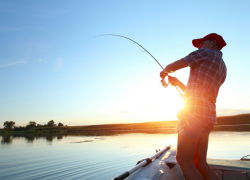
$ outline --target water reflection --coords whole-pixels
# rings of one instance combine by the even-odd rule
[[[14,138],[10,135],[6,135],[2,136],[1,144],[8,144],[12,143],[13,139]]]
[[[24,134],[0,135],[1,144],[0,145],[0,179],[58,179],[62,180],[71,179],[82,179],[89,180],[110,179],[133,167],[138,160],[151,156],[155,153],[155,150],[168,145],[177,145],[177,135],[174,130],[170,131],[163,129],[159,131],[152,130],[148,131],[121,131],[91,132],[68,134]],[[250,132],[217,131],[213,131],[210,136],[208,151],[208,158],[229,159],[239,159],[243,156],[249,154],[250,146]]]
[[[13,139],[24,138],[27,142],[28,143],[32,143],[36,140],[40,139],[44,139],[50,144],[52,143],[54,139],[61,140],[66,137],[69,136],[113,136],[125,134],[130,133],[136,133],[155,134],[171,134],[175,133],[175,129],[173,128],[169,128],[167,129],[161,129],[153,130],[155,129],[147,130],[141,129],[125,131],[124,130],[120,131],[78,131],[74,133],[66,134],[67,133],[61,134],[14,134],[8,135],[4,134],[0,135],[2,137],[1,144],[11,144],[13,141]]]
[[[68,133],[62,133],[58,134],[54,133],[50,134],[22,134],[0,134],[1,138],[2,136],[1,144],[12,144],[14,139],[23,138],[25,139],[27,143],[32,143],[36,140],[40,139],[44,139],[45,140],[50,144],[55,140],[59,141],[68,136],[83,136],[87,137],[94,136],[97,138],[94,139],[99,139],[95,136],[100,136],[100,139],[102,139],[101,135],[102,136],[117,136],[130,133],[134,133],[153,134],[175,134],[175,128],[164,128],[160,129],[147,129],[123,130],[119,130],[99,131],[76,131]],[[214,128],[213,132],[230,132],[228,131],[224,131],[224,126],[218,126]],[[233,132],[245,132],[235,128],[230,131]]]
[[[47,136],[46,138],[47,142],[52,142],[53,140],[53,136]]]
[[[24,138],[26,139],[28,143],[33,143],[35,139],[35,135],[29,135]]]
[[[28,134],[16,134],[12,135],[0,135],[2,139],[1,140],[1,144],[10,144],[12,143],[14,139],[24,138],[27,142],[28,143],[32,143],[36,140],[40,139],[44,139],[48,142],[51,143],[54,139],[58,139],[59,140],[64,139],[62,138],[68,136],[66,135],[44,135]]]
[[[57,139],[59,140],[63,139],[63,135],[57,135]]]

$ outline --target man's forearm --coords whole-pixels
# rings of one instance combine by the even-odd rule
[[[181,60],[178,60],[166,66],[167,67],[163,70],[166,71],[164,72],[171,73],[177,70],[187,67],[188,65],[183,59],[179,59]]]

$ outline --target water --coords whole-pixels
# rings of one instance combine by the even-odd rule
[[[177,134],[152,133],[134,133],[112,132],[114,133],[99,134],[56,136],[36,136],[31,135],[27,136],[2,136],[0,147],[0,179],[21,179],[62,179],[109,180],[116,176],[133,167],[138,160],[148,157],[154,154],[156,149],[162,148],[167,145],[177,145]],[[208,158],[233,159],[239,159],[245,155],[250,154],[250,132],[211,132],[208,153]]]

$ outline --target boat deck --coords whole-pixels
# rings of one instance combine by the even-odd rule
[[[212,166],[214,170],[215,169],[219,169],[235,171],[239,171],[250,172],[250,161],[238,160],[232,160],[216,159],[210,159],[208,158],[207,160],[208,164]]]
[[[162,155],[155,159],[151,163],[146,166],[142,167],[129,176],[126,180],[184,180],[181,170],[176,160],[176,147],[171,147],[171,148],[162,154]],[[207,161],[208,163],[211,167],[218,175],[221,179],[222,180],[233,180],[237,179],[242,180],[250,180],[250,163],[249,159],[239,160],[212,159],[208,158]]]
[[[219,176],[222,180],[233,180],[237,179],[244,180],[250,180],[250,161],[240,160],[234,160],[216,159],[212,159],[208,158],[207,161],[208,163],[212,168]],[[175,164],[177,164],[175,156],[172,156],[166,160],[166,163]]]

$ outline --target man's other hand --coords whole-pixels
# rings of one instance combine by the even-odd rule
[[[169,76],[168,75],[168,80],[171,85],[174,86],[178,86],[180,81],[175,77]]]

